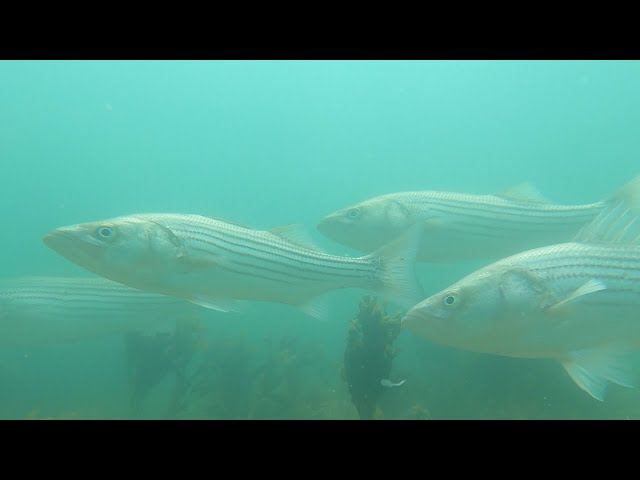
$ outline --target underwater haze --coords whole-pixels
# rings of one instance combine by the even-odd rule
[[[0,61],[0,214],[6,230],[0,241],[0,278],[8,283],[20,277],[97,277],[48,248],[41,238],[58,227],[141,213],[197,214],[264,230],[291,224],[300,224],[319,250],[344,257],[363,254],[321,235],[317,223],[331,212],[382,194],[418,190],[494,194],[527,181],[553,203],[574,205],[599,202],[640,173],[640,61],[349,61]],[[319,320],[288,304],[254,302],[239,312],[222,312],[187,303],[180,313],[149,311],[143,315],[170,316],[176,328],[147,328],[100,333],[64,342],[31,344],[30,331],[20,331],[20,344],[0,345],[0,419],[19,419],[617,419],[640,419],[640,389],[611,384],[602,403],[578,387],[557,361],[493,356],[440,345],[398,328],[404,310],[373,291],[349,288],[329,292],[321,299],[330,318]],[[441,263],[419,262],[415,267],[426,298],[489,262],[480,259]],[[0,309],[0,337],[16,333],[2,325],[14,315]],[[82,320],[106,321],[84,302]],[[60,323],[73,316],[61,308]],[[8,301],[0,292],[0,308]]]

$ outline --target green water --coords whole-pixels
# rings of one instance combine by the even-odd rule
[[[0,66],[0,214],[5,226],[0,242],[1,278],[23,275],[86,275],[85,271],[55,254],[40,241],[43,234],[58,226],[141,212],[183,212],[214,216],[262,229],[290,223],[303,223],[320,246],[333,253],[353,254],[314,231],[318,220],[329,212],[375,195],[406,190],[442,190],[488,194],[528,180],[557,203],[586,203],[599,200],[638,173],[640,108],[640,62],[531,61],[1,61]],[[185,395],[180,406],[167,415],[175,390],[175,372],[170,371],[152,385],[140,408],[132,409],[123,336],[99,338],[70,345],[0,349],[0,418],[358,418],[341,371],[348,328],[363,292],[348,290],[331,294],[332,320],[322,323],[284,305],[260,304],[237,316],[207,311],[199,312],[206,329],[184,374],[206,385]],[[391,379],[407,379],[404,386],[384,391],[378,418],[640,418],[640,391],[611,385],[605,403],[597,402],[577,387],[559,365],[552,362],[493,357],[442,347],[403,332],[398,338]],[[482,264],[418,265],[425,293],[435,292]]]

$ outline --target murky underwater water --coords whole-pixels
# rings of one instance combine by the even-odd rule
[[[302,224],[319,247],[333,254],[354,255],[358,253],[327,239],[315,229],[320,219],[332,211],[383,193],[428,189],[489,195],[528,181],[556,203],[577,204],[599,201],[638,174],[637,126],[640,119],[640,62],[534,61],[0,61],[0,213],[6,227],[0,243],[3,280],[24,276],[90,276],[88,272],[44,246],[42,236],[55,227],[142,212],[199,213],[262,229],[293,223]],[[58,345],[29,345],[28,331],[23,346],[0,347],[0,418],[42,419],[49,418],[360,419],[345,371],[345,352],[356,346],[348,340],[363,296],[375,293],[352,289],[327,294],[328,321],[319,321],[290,306],[254,302],[245,312],[223,313],[199,308],[171,332],[115,333]],[[561,366],[553,361],[507,358],[444,347],[404,331],[386,336],[380,348],[387,348],[388,378],[402,386],[371,388],[376,400],[369,417],[379,419],[471,419],[640,418],[640,390],[610,385],[605,402],[598,402],[576,386]],[[425,295],[430,295],[487,263],[480,260],[450,263],[419,263],[417,269]],[[0,336],[3,323],[9,316],[0,312]],[[398,309],[390,305],[388,322]]]

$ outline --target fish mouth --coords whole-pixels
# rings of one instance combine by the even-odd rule
[[[73,237],[70,232],[63,228],[59,228],[51,231],[45,234],[42,239],[45,244],[50,248],[56,251],[58,251],[62,249],[66,246],[77,243]]]
[[[401,328],[406,328],[412,330],[416,328],[419,324],[425,320],[423,316],[412,310],[410,310],[401,320]]]
[[[407,312],[405,316],[401,320],[401,328],[408,330],[420,336],[428,338],[433,337],[438,329],[436,327],[439,323],[436,318],[424,313],[421,308],[414,307]]]
[[[401,329],[410,331],[412,334],[432,342],[453,346],[459,346],[450,342],[450,328],[447,328],[447,323],[442,321],[445,320],[436,315],[423,311],[417,307],[412,308],[401,320]]]
[[[73,262],[77,263],[91,254],[91,246],[77,237],[78,229],[73,227],[63,227],[51,231],[44,235],[42,240],[46,246],[65,258]]]
[[[318,231],[327,236],[331,235],[331,226],[332,226],[334,222],[332,221],[331,216],[329,216],[321,219],[318,223],[316,227]]]
[[[339,243],[349,244],[349,236],[348,232],[351,230],[349,222],[345,222],[344,218],[340,215],[336,214],[330,214],[321,219],[316,226],[317,230],[326,237]]]

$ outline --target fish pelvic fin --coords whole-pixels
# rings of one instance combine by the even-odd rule
[[[363,257],[379,265],[382,285],[376,288],[379,294],[391,301],[405,308],[412,307],[424,298],[423,291],[416,274],[416,259],[424,226],[420,223],[412,225],[404,234],[372,253]]]
[[[330,320],[331,316],[331,310],[326,295],[320,295],[308,299],[296,306],[309,317],[311,317],[322,322],[326,322]]]
[[[213,297],[202,294],[198,294],[186,298],[187,301],[206,309],[213,310],[225,313],[234,313],[242,311],[242,303],[236,300],[230,299]]]

